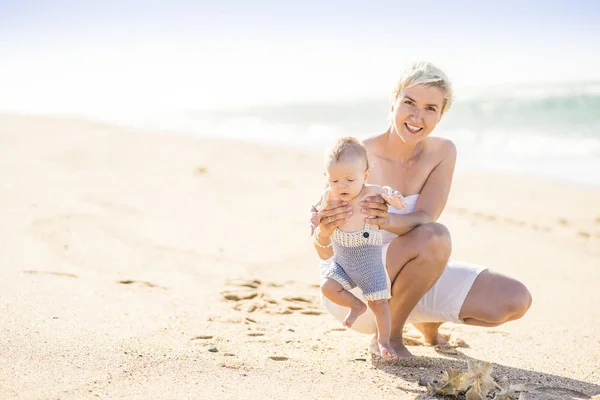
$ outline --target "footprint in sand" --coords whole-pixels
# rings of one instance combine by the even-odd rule
[[[208,172],[208,168],[204,166],[199,166],[195,168],[194,173],[198,175],[203,175],[207,173]]]
[[[504,219],[504,223],[505,222],[512,225],[518,226],[520,227],[525,226],[525,221],[513,219],[513,218],[508,217]]]
[[[195,337],[189,340],[204,340],[211,339],[214,337],[211,335],[202,335]]]
[[[28,274],[39,274],[50,275],[66,277],[73,278],[78,278],[78,276],[74,274],[61,272],[47,271],[28,270],[24,270],[23,273]]]
[[[319,315],[323,314],[323,312],[319,310],[311,309],[309,310],[304,310],[300,311],[301,314],[306,315]]]
[[[308,296],[285,296],[278,299],[273,296],[277,294],[279,288],[295,284],[297,282],[273,283],[267,283],[259,280],[235,279],[229,279],[224,283],[228,286],[233,286],[236,288],[227,288],[220,293],[225,300],[232,301],[236,303],[233,307],[235,310],[250,313],[260,311],[269,314],[278,314],[283,315],[298,312],[304,315],[319,315],[323,313],[318,307],[316,299]]]
[[[257,337],[264,336],[265,334],[261,332],[251,332],[246,335],[252,337]]]
[[[576,234],[580,237],[584,239],[589,239],[592,235],[589,233],[584,231],[580,231]]]
[[[563,226],[567,226],[571,224],[570,223],[567,219],[563,218],[559,218],[557,221],[558,224]]]
[[[297,302],[312,303],[312,300],[308,298],[299,296],[294,296],[296,297],[284,297],[284,300],[289,301]]]
[[[509,334],[508,332],[495,330],[487,330],[486,332],[489,334],[498,334],[504,336],[508,336]]]
[[[259,280],[253,280],[235,279],[231,279],[226,281],[227,286],[228,285],[246,287],[254,289],[256,289],[263,283]]]
[[[222,293],[223,297],[227,300],[239,301],[242,300],[249,300],[254,298],[258,296],[258,292],[251,290],[246,290],[244,291],[223,291]]]
[[[226,284],[232,286],[237,286],[239,289],[231,290],[225,290],[220,293],[224,299],[237,302],[245,300],[250,300],[255,298],[260,294],[257,290],[261,284],[261,281],[257,280],[230,279],[226,281]],[[248,311],[251,312],[255,310],[253,309]]]
[[[155,284],[147,281],[127,280],[121,280],[116,282],[122,284],[126,285],[130,285],[134,284],[136,285],[149,287],[153,288],[157,288],[165,290],[167,289],[166,287]]]

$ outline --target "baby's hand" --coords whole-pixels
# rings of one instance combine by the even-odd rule
[[[383,199],[390,205],[396,209],[401,210],[408,212],[408,210],[406,207],[407,203],[402,195],[399,191],[393,190],[389,187],[385,187],[386,192],[382,194]]]

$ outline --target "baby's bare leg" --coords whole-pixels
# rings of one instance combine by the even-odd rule
[[[391,320],[391,316],[387,298],[386,299],[370,301],[368,303],[376,318],[378,337],[378,342],[382,358],[396,358],[397,354],[396,353],[390,344]]]
[[[350,309],[350,310],[343,323],[344,326],[351,327],[357,318],[367,310],[367,307],[364,303],[351,293],[343,288],[342,285],[333,279],[325,278],[321,286],[321,290],[324,296],[336,304]]]

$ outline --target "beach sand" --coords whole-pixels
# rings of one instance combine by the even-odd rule
[[[587,399],[600,392],[600,190],[516,175],[457,172],[447,208],[440,220],[452,231],[454,259],[478,263],[521,280],[529,287],[535,302],[524,319],[490,329],[448,324],[441,327],[453,344],[440,347],[424,346],[413,327],[407,326],[407,344],[417,358],[393,363],[372,359],[367,350],[370,337],[345,329],[324,310],[319,299],[318,257],[312,248],[307,221],[307,206],[317,198],[323,185],[322,152],[161,133],[144,132],[76,119],[0,116],[0,399],[423,399],[432,398],[417,381],[434,377],[447,368],[466,370],[467,359],[492,362],[495,376],[526,385],[528,399]]]

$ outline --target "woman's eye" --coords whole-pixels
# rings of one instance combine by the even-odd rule
[[[409,100],[405,100],[404,103],[409,105],[413,105],[413,102]]]
[[[436,111],[435,108],[431,107],[426,108],[428,109],[426,110],[435,112]]]

